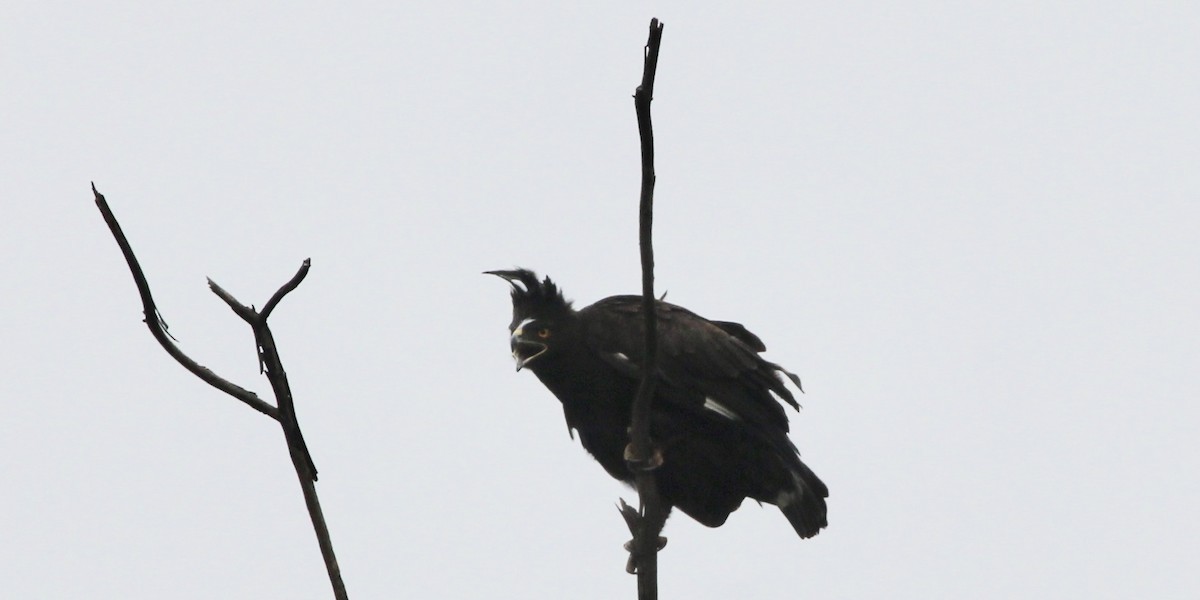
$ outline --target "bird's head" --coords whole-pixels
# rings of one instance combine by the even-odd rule
[[[536,274],[525,269],[485,271],[504,279],[512,286],[513,317],[510,326],[510,346],[518,371],[539,359],[554,354],[565,334],[569,334],[574,314],[571,303],[565,299],[557,287],[548,277],[539,281]]]

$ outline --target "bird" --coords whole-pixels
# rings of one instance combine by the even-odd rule
[[[708,527],[720,527],[746,498],[778,507],[801,538],[812,538],[827,526],[827,486],[800,458],[799,452],[788,436],[789,424],[783,404],[800,408],[784,377],[802,391],[798,376],[763,358],[764,343],[740,323],[706,319],[687,309],[661,300],[655,300],[657,345],[654,395],[652,400],[650,434],[659,464],[652,472],[662,501]],[[518,371],[530,370],[561,403],[568,430],[611,477],[635,487],[635,477],[626,460],[632,406],[642,374],[645,329],[642,296],[614,295],[577,310],[548,276],[541,280],[532,270],[517,268],[484,272],[502,278],[511,285],[510,349]]]

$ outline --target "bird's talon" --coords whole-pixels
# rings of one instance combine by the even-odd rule
[[[628,444],[625,448],[624,453],[624,459],[633,471],[651,471],[661,467],[664,462],[664,458],[660,450],[656,447],[653,448],[651,455],[647,460],[638,460],[634,456],[632,444]]]
[[[626,569],[629,574],[637,574],[636,568],[638,561],[637,555],[635,551],[636,544],[636,540],[631,540],[623,544],[623,547],[630,555],[627,561]],[[657,551],[663,550],[667,544],[668,539],[664,536],[656,536],[656,545]]]
[[[656,539],[657,550],[661,551],[664,549],[668,541],[667,537],[659,535]],[[622,548],[631,553],[634,551],[635,540],[631,540],[624,543]]]

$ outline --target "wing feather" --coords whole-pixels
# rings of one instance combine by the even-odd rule
[[[788,431],[787,419],[779,399],[798,408],[793,395],[779,374],[783,374],[799,386],[799,379],[776,364],[764,360],[759,354],[766,348],[760,339],[740,324],[724,321],[710,321],[682,307],[660,301],[656,305],[658,320],[658,375],[660,384],[668,386],[661,396],[701,412],[705,411],[705,399],[711,399],[736,414],[751,426]],[[628,376],[640,378],[640,366],[643,362],[644,325],[640,296],[613,296],[583,309],[579,312],[587,345]]]

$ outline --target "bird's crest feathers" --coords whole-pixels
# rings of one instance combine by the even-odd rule
[[[548,276],[539,282],[537,275],[530,270],[518,268],[513,270],[486,271],[485,274],[495,275],[509,282],[512,287],[512,298],[514,313],[514,322],[534,316],[546,316],[570,311],[571,302],[565,299],[562,293]]]

